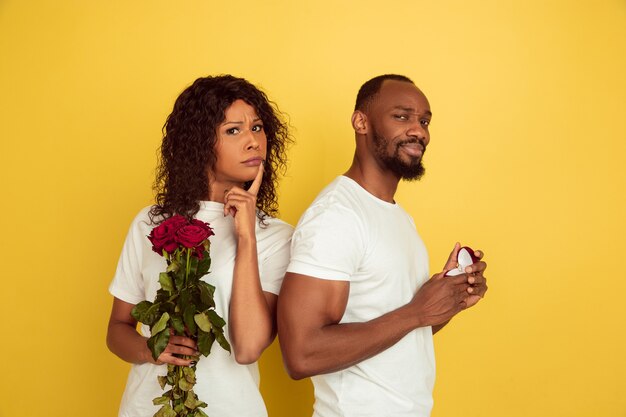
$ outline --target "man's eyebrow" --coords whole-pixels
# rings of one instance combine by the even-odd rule
[[[400,110],[408,112],[416,113],[416,111],[415,109],[411,107],[407,107],[400,105],[394,107],[395,110]],[[425,115],[432,117],[432,112],[429,110],[428,109],[425,113]]]

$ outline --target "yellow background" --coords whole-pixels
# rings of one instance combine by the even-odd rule
[[[485,300],[474,309],[463,313],[435,338],[438,368],[433,417],[626,416],[625,212],[626,163],[626,3],[622,0],[541,1],[313,1],[1,1],[0,6],[0,85],[1,271],[0,416],[113,416],[116,412],[129,366],[107,351],[104,340],[111,300],[107,290],[130,221],[140,208],[151,203],[151,185],[161,128],[177,94],[198,76],[230,72],[262,86],[289,116],[297,143],[290,151],[290,168],[281,188],[281,216],[292,225],[323,186],[346,169],[352,157],[353,135],[349,121],[357,89],[368,78],[388,71],[409,75],[427,93],[434,113],[431,143],[425,157],[428,173],[420,183],[402,184],[396,198],[413,216],[430,251],[432,272],[440,268],[456,240],[485,250],[490,289]],[[262,388],[272,417],[309,416],[313,401],[309,381],[291,382],[283,370],[276,343],[262,359]]]

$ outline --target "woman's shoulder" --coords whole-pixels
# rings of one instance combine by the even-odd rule
[[[258,221],[259,225],[257,229],[257,237],[266,236],[271,236],[277,239],[281,239],[288,240],[290,239],[294,229],[290,224],[278,218],[267,216],[262,221]]]
[[[150,205],[143,208],[137,213],[131,223],[130,229],[132,230],[144,232],[149,231],[156,226],[157,226],[162,217],[158,216],[151,216],[150,213],[154,206]]]

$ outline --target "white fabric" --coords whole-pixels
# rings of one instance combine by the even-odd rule
[[[412,219],[399,205],[388,203],[373,196],[348,177],[340,176],[324,189],[300,219],[292,239],[292,257],[287,271],[328,280],[344,280],[350,282],[349,300],[341,323],[364,322],[378,317],[408,303],[416,291],[429,277],[427,252],[423,243],[417,233]],[[345,370],[313,377],[315,392],[314,417],[320,417],[416,417],[429,416],[432,406],[432,391],[435,373],[434,351],[431,326],[412,331],[390,348]]]
[[[245,365],[236,364],[234,357],[215,343],[208,357],[201,357],[197,365],[197,381],[194,390],[200,399],[209,405],[202,410],[212,417],[263,417],[268,415],[259,391],[259,376],[257,364]],[[110,294],[133,305],[145,300],[153,301],[159,286],[158,275],[166,269],[166,260],[151,250],[151,244],[147,238],[154,225],[150,224],[148,213],[149,207],[141,211],[134,220],[126,239],[114,278],[109,288]],[[223,204],[212,202],[203,202],[196,218],[208,222],[214,230],[215,236],[210,238],[212,263],[210,271],[203,279],[216,287],[215,295],[216,309],[219,315],[228,321],[236,246],[233,217],[223,217]],[[278,294],[289,258],[289,250],[292,227],[278,219],[266,218],[267,227],[263,228],[257,224],[256,232],[261,284],[264,291]],[[122,400],[119,413],[119,417],[152,417],[159,407],[152,405],[152,400],[163,393],[157,381],[157,375],[166,375],[166,365],[141,364],[132,366]],[[142,325],[141,333],[149,336],[149,327]],[[228,326],[225,326],[225,336],[230,341]]]

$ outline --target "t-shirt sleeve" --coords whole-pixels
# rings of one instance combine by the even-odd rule
[[[292,240],[291,259],[287,271],[322,279],[331,280],[349,281],[358,269],[362,257],[365,252],[364,247],[363,229],[356,214],[348,208],[339,205],[331,206],[321,204],[311,207],[306,211],[295,230]]]
[[[142,268],[142,245],[144,245],[143,239],[147,240],[142,231],[140,225],[144,217],[142,212],[136,217],[132,223],[128,233],[119,259],[114,277],[109,287],[109,291],[114,297],[131,304],[136,304],[146,299],[141,270]]]
[[[271,242],[268,248],[261,255],[260,276],[262,290],[278,295],[279,294],[282,283],[290,257],[290,250],[291,238],[293,231],[293,227],[284,222],[276,221],[274,227],[274,231],[267,239]]]

